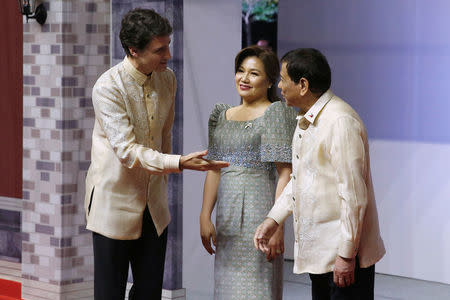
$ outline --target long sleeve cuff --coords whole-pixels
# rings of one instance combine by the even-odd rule
[[[281,205],[277,205],[277,203],[276,202],[274,206],[271,210],[267,216],[267,217],[271,218],[277,222],[278,224],[282,224],[291,213],[291,211],[282,207]]]
[[[338,250],[338,255],[345,258],[351,258],[355,257],[357,253],[357,249],[352,241],[341,241]]]
[[[179,163],[181,156],[182,155],[179,155],[165,154],[164,159],[164,169],[165,169],[167,173],[178,172],[180,171],[179,167]]]

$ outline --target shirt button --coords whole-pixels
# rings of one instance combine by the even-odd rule
[[[147,94],[146,97],[149,98],[150,96],[150,94]]]
[[[299,155],[296,155],[296,158],[299,159]]]
[[[151,120],[155,119],[154,118],[153,114],[151,117]]]
[[[153,135],[151,138],[152,142],[154,139]]]
[[[303,135],[299,134],[299,138],[302,138],[302,136]]]
[[[295,239],[295,243],[298,243],[298,239]]]
[[[292,197],[292,200],[295,201],[295,197]]]
[[[294,174],[293,179],[296,180],[296,176]]]

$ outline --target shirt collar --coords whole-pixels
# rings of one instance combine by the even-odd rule
[[[148,77],[148,76],[137,70],[132,64],[129,60],[128,57],[125,57],[123,61],[124,68],[127,73],[141,86],[144,84]]]
[[[328,89],[325,93],[320,96],[319,98],[307,112],[302,116],[298,116],[297,119],[300,119],[304,117],[309,123],[314,124],[315,120],[321,111],[334,95],[330,89]]]

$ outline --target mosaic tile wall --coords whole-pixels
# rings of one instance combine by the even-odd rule
[[[53,0],[44,3],[49,11],[46,23],[42,26],[31,19],[28,24],[24,22],[23,85],[24,100],[23,109],[23,195],[22,230],[23,234],[22,251],[22,291],[24,299],[92,299],[93,264],[91,234],[85,231],[85,222],[83,209],[84,181],[90,158],[91,137],[94,119],[91,97],[92,87],[99,75],[109,67],[110,19],[110,0]]]

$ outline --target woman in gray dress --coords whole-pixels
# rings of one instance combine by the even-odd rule
[[[244,300],[282,299],[282,270],[284,246],[283,228],[279,228],[268,244],[271,250],[266,256],[253,248],[253,235],[259,223],[263,221],[272,206],[274,201],[289,181],[291,170],[291,142],[296,122],[296,111],[288,107],[276,97],[276,82],[279,72],[279,65],[277,57],[272,51],[253,46],[240,50],[235,60],[235,78],[236,88],[242,99],[242,104],[234,107],[224,104],[216,104],[209,118],[209,158],[222,160],[230,162],[230,166],[220,171],[208,171],[204,186],[203,204],[200,219],[201,234],[203,246],[211,254],[216,253],[214,277],[215,281],[214,298],[228,300],[235,299]],[[211,215],[216,203],[216,229],[211,220]]]

